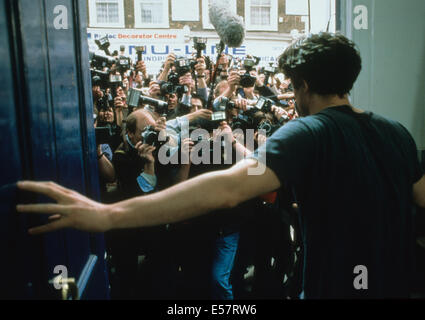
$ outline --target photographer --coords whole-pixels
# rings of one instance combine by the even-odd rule
[[[110,268],[115,270],[111,276],[112,297],[116,299],[134,299],[145,295],[149,298],[166,298],[171,289],[161,282],[164,281],[171,283],[170,278],[175,278],[177,268],[173,266],[171,243],[168,239],[170,237],[165,227],[159,227],[111,232],[106,234],[108,249],[111,255]],[[152,193],[158,190],[159,179],[157,175],[156,161],[154,153],[156,148],[145,143],[142,134],[148,126],[152,126],[159,131],[165,128],[163,118],[155,121],[148,111],[140,109],[135,111],[128,116],[127,120],[125,140],[115,152],[113,162],[116,169],[117,182],[121,200],[128,199],[142,195]],[[145,255],[147,261],[140,273],[139,270],[138,255]],[[142,288],[138,286],[137,278],[143,283]]]
[[[105,203],[110,202],[108,198],[107,189],[107,184],[115,182],[116,178],[115,170],[112,164],[113,152],[111,148],[108,139],[105,141],[97,141],[97,152],[99,172],[99,179],[100,193],[101,201]],[[113,118],[113,114],[110,109],[101,109],[95,122],[94,127],[96,128],[98,124],[98,120],[101,119],[106,123],[109,119]],[[96,140],[98,137],[96,134]]]
[[[149,85],[152,80],[150,76],[148,75],[147,68],[145,61],[141,60],[136,63],[135,70],[131,72],[129,82],[129,87],[132,88],[136,88],[140,89],[145,87],[149,87]]]
[[[121,129],[124,118],[133,110],[129,110],[126,101],[127,97],[122,87],[118,86],[116,89],[116,94],[114,100],[114,105],[116,121],[117,127],[118,125]]]
[[[184,299],[211,299],[232,300],[234,296],[230,278],[238,246],[239,236],[239,215],[247,209],[247,205],[230,210],[223,210],[213,213],[216,218],[214,221],[209,218],[194,219],[181,224],[177,228],[179,235],[176,240],[179,244],[179,263],[182,269],[184,286],[182,295]],[[223,121],[214,132],[210,132],[211,138],[211,143],[222,141],[232,145],[232,159],[236,159],[236,153],[242,158],[248,154],[247,150],[233,138],[232,129]],[[202,164],[195,165],[190,161],[186,164],[181,164],[182,168],[176,178],[175,183],[180,182],[203,173],[218,170],[230,166],[222,164]],[[192,159],[195,143],[189,137],[182,141],[183,152],[187,153],[187,158]],[[198,143],[210,143],[205,140]]]
[[[151,125],[156,127],[156,123],[150,114],[143,110],[136,110],[128,116],[126,123],[126,133],[124,140],[115,152],[114,159],[114,165],[117,171],[118,187],[121,192],[123,198],[129,198],[140,195],[140,191],[147,192],[152,191],[156,186],[156,178],[153,173],[154,171],[154,163],[151,158],[154,148],[142,144],[142,133],[147,126]],[[141,190],[141,185],[138,184],[137,178],[143,172],[147,173],[143,176],[149,183],[150,187]]]
[[[154,106],[150,105],[145,105],[141,104],[139,107],[144,109],[150,112],[154,119],[157,119],[165,115],[167,119],[174,113],[174,111],[178,104],[178,98],[175,92],[167,93],[161,91],[161,87],[159,83],[155,81],[151,81],[149,85],[148,96],[154,99],[163,101],[168,104],[166,110],[161,109],[161,110]]]
[[[98,115],[96,123],[96,128],[108,128],[110,133],[106,143],[109,145],[112,151],[116,150],[122,141],[121,132],[121,127],[116,123],[115,119],[115,115],[114,111],[112,107],[103,107],[98,110]]]

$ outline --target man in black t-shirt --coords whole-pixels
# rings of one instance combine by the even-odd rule
[[[20,188],[45,194],[55,199],[59,204],[18,206],[18,211],[60,214],[61,218],[50,224],[32,229],[30,233],[40,233],[67,227],[100,232],[114,228],[148,226],[185,220],[220,208],[233,207],[242,202],[285,186],[291,190],[298,204],[300,224],[304,246],[304,267],[303,288],[305,298],[361,298],[408,297],[411,262],[413,216],[414,202],[425,208],[425,179],[419,165],[414,141],[405,128],[398,123],[350,106],[348,95],[361,69],[361,58],[353,43],[342,35],[322,33],[301,39],[287,48],[279,58],[279,67],[292,82],[300,119],[291,122],[281,128],[259,149],[254,157],[241,161],[229,169],[202,175],[151,196],[141,197],[112,205],[105,205],[94,202],[74,192],[51,183],[24,182],[17,184]]]

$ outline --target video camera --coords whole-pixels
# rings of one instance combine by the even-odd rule
[[[99,70],[103,70],[105,67],[109,69],[113,66],[112,65],[116,63],[116,60],[107,56],[98,55],[93,52],[89,52],[89,56],[90,62],[91,67]]]
[[[154,107],[156,112],[162,116],[166,116],[168,112],[168,103],[164,101],[151,98],[143,95],[142,91],[139,89],[134,88],[130,88],[128,94],[128,99],[127,97],[128,105],[128,106],[132,108],[137,108],[141,102],[141,104],[147,104]]]

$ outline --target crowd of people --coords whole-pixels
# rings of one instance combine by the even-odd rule
[[[99,65],[99,57],[91,60],[94,112],[101,194],[102,202],[110,203],[156,192],[200,174],[229,167],[239,159],[248,156],[276,130],[298,116],[291,82],[271,68],[260,68],[256,57],[248,56],[241,60],[222,53],[214,63],[212,58],[203,56],[199,52],[191,57],[179,57],[170,53],[158,75],[149,77],[149,66],[143,60],[127,64],[127,68],[121,67],[119,55]],[[159,227],[114,231],[106,233],[109,272],[112,298],[177,299],[282,298],[297,294],[297,270],[300,266],[300,248],[294,235],[295,222],[290,215],[293,209],[288,195],[272,193],[248,202],[233,209],[216,212],[213,220],[209,216]],[[162,145],[168,145],[168,154],[176,154],[177,162],[164,163],[159,155]],[[276,214],[278,200],[287,202],[286,210]],[[213,150],[220,150],[217,155],[213,155]],[[195,161],[203,156],[206,161]],[[203,129],[199,135],[195,129]],[[252,135],[252,143],[247,142]],[[213,146],[218,143],[218,149]]]
[[[362,68],[360,53],[353,42],[341,34],[319,33],[297,39],[278,57],[279,68],[292,82],[278,82],[271,69],[256,70],[257,58],[248,56],[240,62],[222,54],[217,60],[214,73],[211,61],[197,50],[196,60],[169,55],[158,77],[153,81],[147,77],[146,65],[139,58],[132,73],[128,73],[129,60],[124,57],[111,61],[109,70],[99,70],[99,62],[110,61],[98,57],[92,60],[96,119],[96,130],[104,204],[55,183],[26,181],[18,183],[19,189],[44,194],[58,203],[17,205],[17,212],[51,214],[49,223],[29,229],[33,235],[69,228],[92,232],[105,232],[112,293],[113,298],[179,299],[290,298],[312,299],[325,298],[407,298],[424,289],[418,282],[418,270],[422,278],[423,272],[415,262],[416,208],[425,208],[425,179],[414,140],[406,128],[398,122],[351,105],[349,94]],[[115,182],[115,189],[109,188],[111,182]]]

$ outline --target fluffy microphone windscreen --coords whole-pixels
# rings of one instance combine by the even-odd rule
[[[220,38],[228,47],[240,47],[244,41],[245,35],[245,28],[244,23],[241,17],[231,12],[229,8],[229,4],[222,0],[209,0],[209,18]]]

